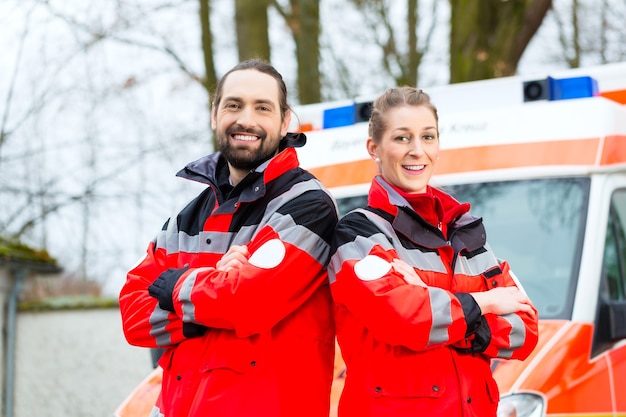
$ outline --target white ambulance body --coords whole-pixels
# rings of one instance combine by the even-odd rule
[[[432,184],[443,188],[460,200],[471,202],[473,214],[484,217],[489,242],[498,257],[507,260],[540,313],[540,333],[538,346],[526,361],[494,361],[492,368],[501,392],[499,417],[530,417],[574,415],[599,416],[626,416],[626,63],[566,71],[531,78],[513,77],[425,89],[439,110],[441,153]],[[366,194],[377,167],[366,152],[368,105],[372,98],[296,107],[292,129],[304,131],[309,141],[298,152],[301,165],[311,171],[334,193],[342,213],[366,203]],[[160,372],[157,368],[115,412],[120,417],[138,416],[151,407],[159,390]],[[338,352],[333,388],[331,416],[335,416],[338,399],[343,387],[344,364]]]

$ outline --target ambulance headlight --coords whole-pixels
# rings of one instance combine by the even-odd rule
[[[544,407],[545,408],[544,400],[539,395],[525,393],[523,394],[515,394],[501,397],[497,412],[497,417],[545,417]]]

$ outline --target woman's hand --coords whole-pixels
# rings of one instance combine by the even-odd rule
[[[526,294],[516,287],[500,287],[483,292],[470,293],[476,301],[480,308],[483,314],[491,313],[499,315],[520,312],[533,312],[532,303]]]
[[[240,268],[250,255],[247,246],[243,245],[232,245],[229,249],[216,264],[216,269],[219,271],[226,272],[231,269]]]
[[[402,275],[404,279],[407,283],[425,287],[427,286],[415,271],[415,269],[411,266],[405,262],[399,259],[394,259],[391,264],[394,270]]]

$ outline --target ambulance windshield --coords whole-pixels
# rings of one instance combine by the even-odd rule
[[[544,179],[467,184],[443,187],[459,201],[471,202],[473,215],[482,216],[487,232],[487,238],[497,257],[508,261],[513,271],[537,308],[542,319],[567,319],[571,317],[573,299],[577,281],[590,184],[589,178],[544,178]]]

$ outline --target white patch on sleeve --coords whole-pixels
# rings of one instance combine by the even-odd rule
[[[367,281],[375,280],[380,278],[387,274],[391,269],[391,264],[378,256],[368,255],[356,263],[354,267],[354,270],[357,277],[362,280]]]
[[[285,257],[286,250],[282,241],[278,239],[272,239],[265,243],[255,251],[249,259],[250,264],[260,268],[269,269],[276,267],[282,262]]]

